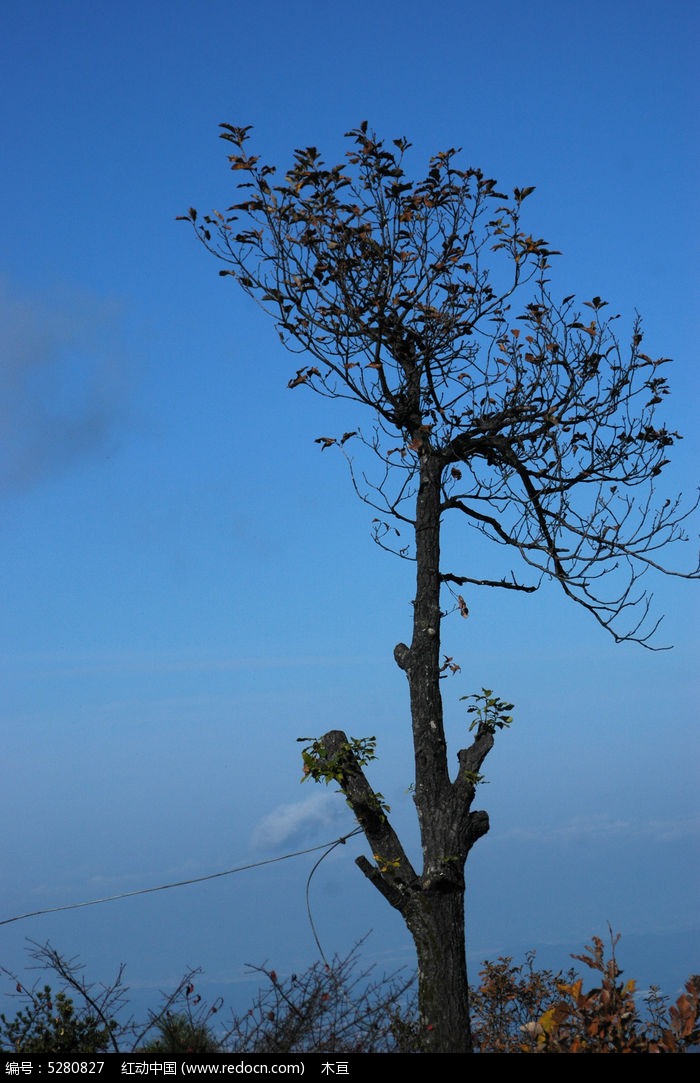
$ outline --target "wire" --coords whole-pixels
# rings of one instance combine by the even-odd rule
[[[340,844],[345,844],[346,840],[362,832],[361,828],[357,827],[349,834],[336,840],[332,843],[328,844],[328,848],[314,864],[307,878],[306,887],[306,902],[307,912],[312,932],[321,957],[328,970],[330,970],[330,966],[327,959],[320,942],[312,914],[310,902],[310,886],[311,880],[323,860]]]
[[[346,840],[360,833],[361,828],[355,828],[352,832],[334,841],[276,857],[198,877],[147,888],[130,891],[98,899],[38,910],[0,920],[0,925],[5,925],[33,917],[92,906],[131,897],[158,892],[211,880],[312,853],[322,849],[327,851],[313,868],[312,873],[323,858],[337,846],[346,842]],[[308,880],[307,882],[307,908],[308,906]],[[314,929],[317,945],[321,949]]]

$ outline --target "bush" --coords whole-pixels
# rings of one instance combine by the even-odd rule
[[[145,1025],[116,1022],[115,1014],[123,1005],[122,967],[112,985],[95,987],[86,983],[76,962],[64,960],[50,945],[34,946],[32,958],[58,975],[66,987],[54,995],[49,985],[31,991],[10,974],[24,1003],[12,1021],[0,1014],[0,1050],[17,1055],[49,1053],[92,1055],[110,1050],[148,1055],[267,1054],[321,1052],[328,1054],[422,1052],[423,1044],[413,992],[414,979],[398,973],[375,978],[372,968],[358,967],[359,944],[346,958],[334,958],[331,964],[316,963],[301,974],[280,979],[274,970],[263,967],[252,968],[266,979],[250,1008],[224,1025],[214,1026],[222,1007],[221,999],[208,1006],[194,990],[195,971],[188,974],[157,1012],[151,1012]],[[570,1053],[688,1052],[700,1043],[700,976],[691,977],[673,1006],[655,988],[639,1003],[633,980],[624,981],[614,953],[620,936],[612,936],[608,959],[600,937],[574,958],[601,977],[587,992],[573,967],[566,972],[536,969],[534,951],[519,966],[508,956],[483,964],[479,985],[470,992],[474,1047],[477,1052]]]
[[[255,968],[266,977],[268,984],[260,990],[251,1008],[244,1014],[234,1018],[225,1038],[226,1049],[233,1053],[271,1053],[317,1051],[327,1053],[401,1052],[414,1015],[411,993],[414,977],[403,978],[401,973],[373,978],[372,967],[358,970],[357,947],[345,959],[334,958],[331,965],[318,962],[301,974],[281,980],[273,969]]]
[[[205,1023],[194,1021],[188,1013],[174,1013],[169,1011],[153,1025],[158,1034],[156,1038],[144,1046],[139,1048],[138,1052],[146,1056],[175,1056],[182,1057],[193,1055],[217,1054],[223,1052],[221,1045]]]
[[[575,973],[572,968],[566,973],[534,969],[535,951],[530,951],[525,957],[524,963],[515,966],[511,956],[501,957],[494,962],[485,961],[479,974],[480,984],[469,992],[474,1046],[478,1052],[505,1053],[522,1052],[525,1044],[534,1050],[536,1046],[535,1038],[530,1036],[529,1024],[540,1017],[559,995],[560,982],[574,979]]]
[[[606,959],[602,940],[596,936],[584,954],[573,957],[602,975],[599,985],[584,993],[582,978],[558,983],[558,998],[538,1019],[525,1026],[529,1041],[523,1045],[523,1051],[570,1053],[669,1053],[686,1052],[700,1042],[700,976],[692,976],[686,984],[686,990],[671,1007],[654,987],[644,1000],[648,1012],[642,1016],[635,998],[635,980],[621,981],[622,972],[614,955],[619,936],[612,937],[610,957]]]
[[[113,1048],[113,1036],[118,1027],[114,1021],[106,1022],[88,1011],[78,1013],[73,1002],[64,992],[53,993],[49,985],[36,992],[26,991],[27,1005],[9,1022],[4,1014],[0,1014],[0,1050],[20,1055],[55,1054],[82,1054],[91,1056]]]

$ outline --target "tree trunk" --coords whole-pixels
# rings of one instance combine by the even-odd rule
[[[468,1053],[472,1052],[465,945],[464,885],[461,889],[450,891],[435,889],[424,890],[414,896],[404,916],[416,948],[418,968],[418,988],[421,1034],[421,1051]]]
[[[469,1052],[471,1048],[464,924],[464,863],[468,852],[454,816],[452,788],[449,776],[440,681],[440,629],[442,615],[440,605],[440,535],[442,462],[428,452],[422,456],[419,489],[416,502],[416,590],[411,648],[398,652],[397,662],[405,670],[409,684],[415,761],[415,801],[420,827],[423,857],[421,889],[412,894],[403,915],[415,944],[418,963],[419,1012],[426,1048],[442,1051]]]
[[[471,1052],[471,1041],[465,944],[464,867],[471,845],[489,829],[486,813],[470,813],[475,787],[467,776],[480,765],[493,743],[491,734],[480,732],[472,748],[459,754],[460,771],[454,783],[450,780],[444,731],[441,686],[440,529],[442,494],[441,479],[444,464],[439,456],[426,450],[421,459],[420,481],[416,502],[416,590],[411,648],[401,644],[395,650],[396,661],[406,673],[409,685],[415,760],[415,801],[420,827],[424,869],[415,890],[411,890],[401,913],[415,942],[418,964],[419,1011],[426,1048],[434,1051]]]
[[[419,1051],[467,1053],[472,1051],[465,945],[464,866],[471,847],[490,828],[486,812],[470,811],[475,792],[475,775],[493,744],[493,730],[480,725],[470,747],[457,752],[458,768],[454,782],[449,776],[440,684],[440,572],[441,460],[427,451],[422,457],[420,481],[416,504],[416,548],[417,582],[411,647],[398,643],[394,653],[397,664],[406,672],[410,694],[415,763],[415,801],[421,834],[423,870],[416,873],[389,821],[382,801],[369,784],[347,736],[341,731],[329,731],[315,746],[314,776],[338,781],[372,848],[375,864],[359,856],[357,865],[403,918],[413,938],[417,954],[420,1027]]]

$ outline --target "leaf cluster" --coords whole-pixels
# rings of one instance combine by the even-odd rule
[[[312,779],[317,782],[328,784],[335,781],[344,792],[348,760],[349,756],[355,767],[361,769],[376,758],[376,736],[359,738],[351,738],[340,743],[331,754],[324,740],[308,737],[297,738],[298,742],[310,742],[302,751],[302,782]],[[373,802],[378,810],[389,812],[390,808],[385,802],[382,794],[375,791],[373,795]]]
[[[323,740],[309,737],[296,738],[298,742],[310,742],[302,751],[303,771],[302,782],[311,777],[314,781],[322,781],[327,784],[333,781],[342,783],[344,775],[342,763],[349,752],[353,754],[359,766],[364,767],[376,758],[376,736],[358,738],[351,738],[340,746],[331,757]]]
[[[489,733],[494,734],[496,730],[509,727],[513,721],[513,715],[509,713],[514,709],[514,704],[502,700],[489,689],[482,688],[481,693],[476,693],[460,698],[461,700],[474,701],[467,709],[467,713],[475,716],[470,723],[469,730],[482,730]]]

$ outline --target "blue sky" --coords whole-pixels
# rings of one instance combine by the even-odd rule
[[[356,426],[352,409],[286,389],[299,361],[282,350],[272,324],[218,272],[177,214],[226,206],[234,194],[218,123],[253,124],[256,150],[283,166],[296,146],[316,144],[330,161],[344,154],[343,133],[365,118],[386,139],[407,135],[416,174],[433,152],[453,145],[504,187],[537,185],[527,204],[529,228],[562,252],[553,275],[561,293],[608,298],[627,334],[636,310],[643,314],[649,353],[674,357],[667,423],[685,434],[664,477],[664,492],[692,497],[697,486],[698,8],[691,2],[502,3],[492,11],[477,3],[270,3],[125,1],[121,4],[4,3],[0,17],[3,149],[0,269],[0,647],[4,917],[202,875],[321,843],[353,829],[342,798],[301,785],[298,737],[336,727],[379,738],[373,781],[391,804],[400,834],[414,845],[406,682],[392,661],[393,645],[409,635],[412,568],[379,551],[370,541],[371,512],[355,499],[340,456],[320,453],[314,437]],[[618,645],[551,588],[531,597],[474,593],[469,621],[447,623],[445,647],[463,666],[444,691],[454,752],[465,734],[461,696],[487,685],[516,704],[516,722],[489,757],[481,799],[493,828],[469,858],[468,935],[471,959],[539,945],[575,950],[612,923],[635,948],[634,963],[651,969],[652,943],[668,943],[670,982],[700,968],[698,888],[697,584],[658,577],[653,584],[665,653]],[[246,962],[296,970],[317,957],[303,893],[312,855],[193,887],[0,926],[0,964],[21,970],[27,936],[76,954],[101,978],[124,960],[132,983],[147,990],[167,987],[188,966],[202,966],[211,983],[239,983]],[[410,943],[397,917],[353,866],[363,843],[354,840],[325,860],[311,884],[314,918],[326,953],[343,952],[372,929],[362,952],[386,966],[411,961]],[[668,555],[674,566],[691,567],[696,557],[697,519],[688,545]],[[448,543],[464,553],[471,540],[455,535]]]

